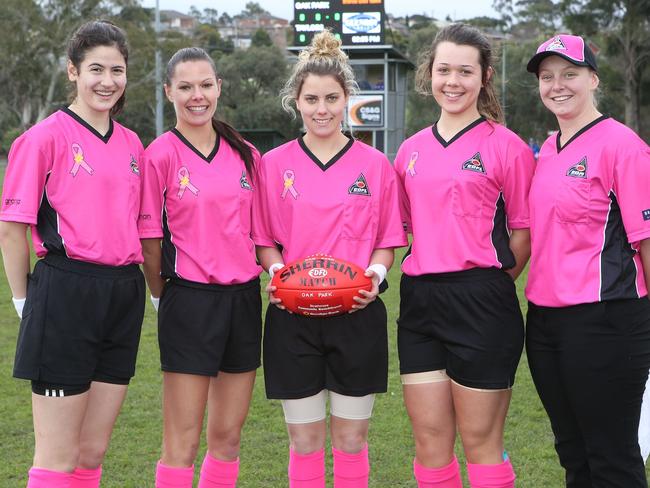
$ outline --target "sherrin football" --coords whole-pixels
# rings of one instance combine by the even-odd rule
[[[359,295],[358,291],[363,289],[368,291],[372,290],[372,280],[364,275],[364,269],[353,263],[325,255],[315,254],[288,264],[276,271],[270,284],[277,288],[273,295],[281,300],[286,309],[292,312],[306,316],[317,317],[327,317],[341,314],[349,311],[356,302],[352,298]]]

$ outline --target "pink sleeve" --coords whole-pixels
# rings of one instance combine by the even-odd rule
[[[266,247],[276,247],[271,228],[269,204],[267,193],[268,193],[265,161],[263,157],[259,162],[256,173],[256,190],[253,195],[252,216],[252,239],[255,245]]]
[[[650,237],[650,148],[644,144],[641,148],[637,145],[632,149],[619,152],[614,163],[614,181],[613,188],[619,205],[624,226],[630,243],[635,243]]]
[[[163,161],[155,158],[155,155],[145,151],[142,157],[142,186],[140,210],[138,220],[138,228],[140,239],[155,238],[163,238],[162,221],[162,213],[164,194],[166,187],[166,181]]]
[[[509,144],[506,150],[506,154],[502,164],[503,175],[502,186],[503,196],[509,229],[525,229],[530,227],[529,216],[528,196],[535,167],[535,160],[531,149],[517,138],[516,143]]]
[[[398,196],[401,220],[405,231],[412,234],[411,214],[410,209],[410,202],[406,191],[404,182],[405,176],[405,168],[407,163],[404,159],[403,145],[398,151],[394,164],[394,170],[396,177],[398,189]]]
[[[380,216],[377,236],[374,248],[386,248],[401,247],[407,245],[407,241],[402,222],[399,203],[398,186],[397,177],[388,160],[384,158],[380,161],[381,166],[383,187],[381,196],[379,216]]]
[[[21,135],[12,145],[8,157],[8,164],[4,180],[0,213],[0,220],[5,221],[32,224],[36,225],[39,208],[42,198],[47,177],[52,168],[53,160],[55,156],[54,145],[50,137],[45,137],[39,140],[37,135],[30,132]]]

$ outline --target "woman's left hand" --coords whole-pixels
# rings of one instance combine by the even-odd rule
[[[364,274],[372,279],[372,287],[370,291],[364,290],[359,290],[359,296],[352,297],[356,303],[348,313],[353,313],[366,307],[372,302],[375,301],[379,293],[379,288],[380,278],[374,270],[367,269]]]

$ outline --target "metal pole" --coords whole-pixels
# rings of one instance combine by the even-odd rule
[[[155,55],[155,80],[156,102],[156,114],[155,118],[156,130],[156,136],[162,135],[163,130],[163,108],[162,85],[162,60],[158,42],[159,42],[159,34],[161,30],[160,19],[159,0],[156,0],[155,15],[156,48]]]

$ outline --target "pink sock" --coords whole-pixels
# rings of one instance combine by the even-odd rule
[[[289,484],[289,488],[325,488],[325,472],[324,449],[306,455],[298,454],[290,448],[290,454],[288,470]]]
[[[334,488],[367,488],[370,469],[368,455],[368,445],[366,444],[360,452],[355,454],[347,453],[332,447],[334,476]]]
[[[471,488],[515,488],[515,474],[509,459],[506,458],[505,462],[495,465],[467,464],[468,472],[468,476]]]
[[[102,472],[102,468],[100,465],[98,468],[92,469],[84,469],[77,467],[72,474],[70,488],[99,488]]]
[[[27,485],[27,488],[71,488],[71,479],[72,475],[71,473],[55,471],[39,468],[32,467],[29,471],[29,477]]]
[[[156,469],[156,473],[155,488],[192,488],[194,473],[194,466],[183,468],[172,467],[164,465],[161,461],[158,461]]]
[[[198,488],[235,488],[237,481],[239,469],[239,459],[232,461],[224,461],[215,458],[206,452],[201,470]]]
[[[418,488],[462,488],[462,483],[460,475],[459,465],[455,455],[449,465],[439,468],[428,468],[421,465],[414,459],[413,466],[413,470]]]

